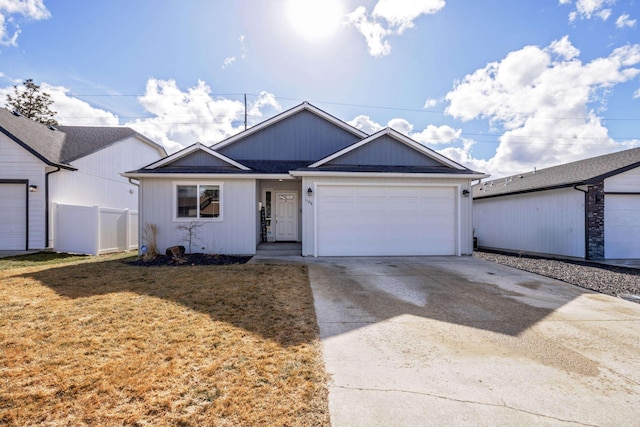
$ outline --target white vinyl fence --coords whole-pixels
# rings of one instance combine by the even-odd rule
[[[113,252],[138,249],[138,212],[127,209],[114,209],[110,208],[66,205],[53,203],[53,227],[54,251],[61,252],[81,253],[95,255]]]

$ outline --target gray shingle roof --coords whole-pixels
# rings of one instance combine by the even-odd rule
[[[17,116],[5,108],[0,108],[0,131],[4,133],[47,164],[65,167],[71,167],[70,162],[98,151],[126,138],[138,134],[132,128],[123,127],[59,126],[52,128],[22,116]]]
[[[54,165],[67,166],[61,157],[61,153],[64,142],[64,134],[55,130],[51,130],[48,126],[41,124],[22,116],[16,116],[10,111],[4,108],[0,108],[0,131],[2,132],[46,163]]]
[[[538,191],[547,189],[567,187],[577,185],[595,183],[605,178],[640,166],[640,148],[636,148],[591,158],[556,166],[484,182],[473,187],[473,195],[476,199],[510,194]]]
[[[66,162],[70,162],[98,151],[116,142],[137,134],[133,129],[125,127],[100,127],[78,126],[57,126],[57,129],[65,134],[65,140],[61,152],[61,159]]]

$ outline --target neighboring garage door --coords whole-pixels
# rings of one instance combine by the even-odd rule
[[[605,197],[605,258],[609,259],[640,258],[640,195],[633,195],[607,194]]]
[[[456,192],[454,187],[400,186],[366,186],[318,185],[317,226],[317,256],[366,256],[389,255],[457,255],[457,227]]]
[[[0,250],[25,250],[27,246],[27,226],[26,222],[27,218],[26,184],[0,183]]]

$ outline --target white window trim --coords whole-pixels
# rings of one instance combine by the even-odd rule
[[[223,221],[224,213],[224,202],[223,197],[224,193],[223,186],[224,182],[214,181],[199,180],[195,181],[172,181],[172,216],[173,222],[219,222]],[[183,218],[177,216],[177,187],[186,185],[194,186],[205,186],[212,185],[219,186],[220,200],[220,216],[216,218],[202,218],[198,217],[192,218]]]

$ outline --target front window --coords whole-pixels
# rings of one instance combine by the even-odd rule
[[[217,219],[221,218],[221,185],[203,184],[185,184],[176,186],[176,219]]]

